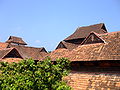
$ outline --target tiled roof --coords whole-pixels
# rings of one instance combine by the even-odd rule
[[[70,51],[66,49],[58,49],[52,52],[50,55],[54,61],[57,58],[63,57],[67,57],[68,58],[72,61],[91,61],[106,60],[120,60],[120,32],[111,32],[113,33],[98,34],[97,33],[98,37],[102,38],[102,41],[103,39],[105,43],[100,43],[86,44],[80,45],[76,48],[71,51]]]
[[[52,61],[53,60],[54,61],[55,60],[62,57],[68,53],[69,51],[69,50],[64,48],[61,48],[57,49],[53,51],[45,56],[44,57],[43,59],[47,58],[45,57],[50,57]]]
[[[17,49],[15,48],[3,48],[5,49],[1,49],[0,52],[0,59],[2,59],[6,56],[13,50],[17,51],[19,53]],[[21,58],[23,57],[19,54]]]
[[[12,36],[10,36],[8,40],[5,42],[10,43],[14,43],[24,45],[28,45],[21,39],[23,38]]]
[[[20,53],[24,59],[29,58],[31,58],[35,60],[41,60],[39,59],[43,58],[43,55],[44,57],[47,53],[47,50],[46,52],[45,48],[42,47],[42,48],[28,47],[28,46],[14,45],[10,44],[9,47],[13,47],[17,48]]]
[[[7,49],[9,48],[0,50],[0,58],[3,58],[6,54],[12,50],[12,48]]]
[[[14,57],[23,59],[30,58],[31,58],[35,60],[41,60],[41,58],[43,58],[47,53],[47,52],[44,47],[40,48],[32,47],[25,46],[26,44],[22,39],[22,38],[11,36],[10,36],[8,40],[7,39],[6,43],[0,42],[0,60],[3,59],[4,56],[8,57],[6,58],[11,58],[12,60],[12,56],[14,58],[16,58]],[[10,55],[9,53],[10,51]]]
[[[81,45],[79,46],[68,54],[64,55],[64,57],[68,57],[70,60],[75,61],[89,61],[104,60],[120,60],[120,32],[116,32],[112,33],[108,33],[99,35],[99,37],[100,37],[104,40],[105,40],[106,43],[101,43],[91,44]]]
[[[58,49],[60,44],[63,44],[64,46],[64,48],[71,50],[79,46],[79,44],[69,43],[70,42],[61,41],[58,45],[56,49]]]
[[[5,59],[0,59],[0,61],[5,62],[10,62],[8,63],[16,62],[16,63],[22,60],[22,58],[3,58]]]
[[[8,44],[9,43],[6,43],[0,42],[0,49],[7,48]]]
[[[65,41],[70,40],[82,38],[86,38],[84,37],[88,36],[88,34],[92,31],[93,31],[99,34],[107,33],[107,31],[104,24],[102,23],[99,24],[91,25],[90,26],[82,27],[77,28],[75,32],[71,35],[65,39],[64,38]]]

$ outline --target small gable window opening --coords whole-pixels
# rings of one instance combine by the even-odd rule
[[[86,44],[101,43],[105,43],[104,42],[100,37],[93,33],[91,33],[81,44],[81,45]]]
[[[94,36],[91,36],[91,41],[94,41]]]

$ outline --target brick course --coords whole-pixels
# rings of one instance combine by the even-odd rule
[[[71,72],[68,76],[64,77],[64,80],[68,82],[66,83],[71,86],[74,90],[120,90],[120,78],[119,74],[103,74],[105,73],[99,74],[91,73],[87,73],[73,72],[75,73]]]

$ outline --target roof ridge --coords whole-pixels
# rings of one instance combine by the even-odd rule
[[[117,33],[120,33],[120,31],[114,31],[116,32],[111,32],[100,34],[98,35],[102,36],[100,35],[105,35]]]
[[[87,26],[78,27],[75,32],[63,40],[66,41],[67,41],[79,38],[85,38],[91,31],[95,31],[97,33],[107,33],[107,30],[104,24],[105,23],[98,23],[100,24],[96,24]],[[103,27],[103,25],[104,25],[104,26]],[[104,29],[105,29],[105,30],[104,31]]]
[[[94,26],[99,25],[102,27],[103,24],[104,26],[104,23],[99,23],[97,24],[93,24],[91,25],[78,27],[77,29],[80,28],[84,27],[83,28]]]
[[[21,37],[13,36],[9,36],[12,37],[20,38],[23,39]]]

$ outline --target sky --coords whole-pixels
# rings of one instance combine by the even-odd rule
[[[111,32],[120,31],[120,0],[0,0],[0,42],[4,42],[7,40],[9,36],[15,36],[22,37],[25,42],[27,42],[28,46],[37,47],[45,47],[47,51],[51,51],[55,49],[59,42],[61,41],[70,35],[79,27],[91,25],[101,23],[105,23],[106,27],[110,33]]]

